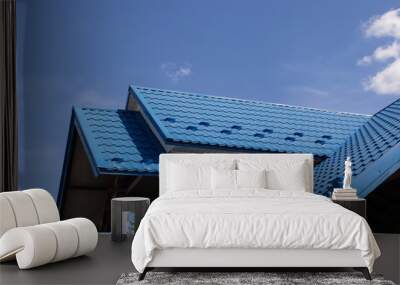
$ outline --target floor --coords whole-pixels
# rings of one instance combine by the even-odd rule
[[[374,271],[375,271],[385,276],[386,279],[391,280],[397,284],[400,284],[400,234],[385,234],[375,233],[374,236],[378,244],[381,251],[381,256],[376,261],[374,265]]]
[[[135,271],[130,260],[130,247],[131,243],[127,241],[119,243],[112,242],[109,234],[100,234],[98,246],[96,250],[87,256],[85,256],[28,270],[19,270],[15,262],[4,263],[0,265],[0,285],[30,284],[115,284],[121,274],[125,272],[130,272]],[[400,285],[400,235],[375,234],[376,239],[382,252],[382,257],[377,260],[375,266],[375,272],[382,274],[388,279]]]
[[[119,243],[112,242],[109,234],[100,234],[97,249],[87,256],[83,256],[68,260],[39,267],[34,269],[26,270],[19,270],[15,262],[4,263],[0,265],[0,285],[19,284],[115,284],[122,273],[127,272],[132,272],[134,269],[130,259],[130,249],[131,243],[127,241]]]

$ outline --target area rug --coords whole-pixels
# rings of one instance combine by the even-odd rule
[[[361,273],[357,272],[267,272],[148,272],[144,280],[138,282],[138,273],[132,273],[122,274],[116,284],[119,285],[139,285],[155,284],[160,285],[169,284],[173,285],[196,284],[230,285],[235,284],[259,284],[276,285],[309,284],[344,285],[357,284],[396,285],[392,281],[384,280],[382,276],[377,275],[373,275],[373,281],[366,280]]]

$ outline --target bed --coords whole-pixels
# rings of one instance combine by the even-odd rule
[[[313,193],[313,156],[308,154],[162,154],[160,158],[160,196],[151,204],[136,233],[132,245],[132,262],[140,274],[139,279],[143,279],[147,271],[156,268],[208,268],[213,267],[234,268],[244,271],[248,268],[293,267],[351,267],[361,271],[368,280],[374,261],[381,254],[367,222],[360,216],[334,203],[328,198]]]

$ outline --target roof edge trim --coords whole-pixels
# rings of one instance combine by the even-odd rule
[[[68,131],[66,147],[65,148],[63,164],[62,168],[61,175],[58,192],[56,199],[59,210],[61,210],[63,199],[64,192],[66,184],[67,174],[71,159],[72,148],[71,145],[72,142],[75,134],[74,133],[74,112],[72,109],[72,115],[71,113]]]
[[[98,169],[97,164],[92,151],[90,147],[89,146],[88,139],[85,134],[82,130],[82,123],[79,119],[78,113],[80,112],[80,108],[73,107],[73,111],[75,119],[74,122],[77,132],[81,140],[84,150],[88,157],[88,159],[94,174],[96,177],[100,175],[100,173]]]
[[[81,140],[84,150],[88,157],[88,160],[91,166],[93,172],[95,176],[98,176],[99,174],[94,162],[92,153],[90,152],[90,148],[88,147],[86,139],[82,133],[80,124],[79,123],[79,119],[76,112],[77,108],[73,107],[70,119],[69,128],[68,134],[63,163],[60,182],[56,202],[57,200],[57,205],[60,211],[63,204],[64,193],[67,181],[67,177],[69,173],[69,169],[72,157],[73,148],[72,145],[76,135],[78,135]]]
[[[368,114],[364,114],[348,112],[337,111],[333,111],[329,110],[295,105],[291,105],[279,103],[266,102],[266,101],[250,99],[244,99],[232,97],[228,97],[212,95],[207,94],[203,93],[192,92],[172,90],[167,89],[163,89],[151,87],[134,85],[130,85],[129,89],[135,90],[138,88],[148,89],[155,90],[177,94],[182,94],[198,96],[204,96],[219,99],[223,99],[234,100],[244,102],[254,103],[261,104],[266,104],[291,108],[296,108],[313,111],[317,111],[324,112],[332,114],[338,114],[356,116],[362,117],[368,119],[374,115]]]

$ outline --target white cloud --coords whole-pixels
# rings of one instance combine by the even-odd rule
[[[400,44],[396,41],[393,42],[393,43],[387,46],[378,47],[374,52],[373,54],[369,56],[365,56],[360,60],[358,62],[359,65],[366,65],[370,64],[374,61],[384,61],[390,59],[395,59],[400,58]]]
[[[326,97],[330,95],[328,91],[327,91],[309,86],[293,86],[295,87],[291,87],[287,90],[292,94],[299,94],[302,96],[309,96]]]
[[[372,17],[368,23],[366,24],[365,33],[367,37],[392,37],[400,39],[400,9],[393,9],[380,16]]]
[[[357,65],[361,65],[360,66],[371,64],[373,60],[373,57],[371,56],[365,56],[357,61]]]
[[[169,78],[174,82],[177,82],[183,78],[186,77],[190,76],[192,73],[191,65],[189,64],[185,64],[179,65],[175,63],[171,62],[167,62],[169,63],[163,63],[161,66],[161,71]]]
[[[363,84],[365,89],[373,91],[381,95],[396,95],[400,94],[400,15],[400,9],[395,9],[389,11],[382,15],[371,18],[369,22],[364,27],[364,32],[367,37],[377,37],[375,38],[389,37],[393,38],[393,42],[388,45],[378,47],[370,56],[365,56],[358,61],[358,65],[367,65],[376,62],[383,62],[392,59],[393,61],[382,70],[378,72],[373,76],[367,79]]]
[[[379,94],[385,95],[396,94],[400,94],[400,59],[397,59],[383,70],[379,72],[375,75],[367,80],[364,84],[365,90],[371,90]]]

